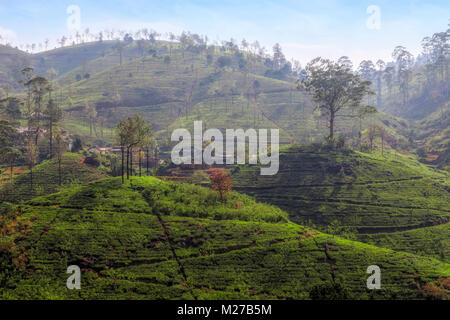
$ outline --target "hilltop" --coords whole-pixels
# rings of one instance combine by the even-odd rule
[[[120,177],[94,182],[86,186],[64,190],[59,193],[34,199],[14,209],[9,207],[9,216],[19,216],[23,230],[19,235],[1,238],[4,243],[14,243],[14,250],[6,250],[1,260],[3,272],[0,276],[0,296],[5,299],[136,299],[293,299],[323,298],[324,288],[328,298],[387,299],[419,298],[428,296],[426,288],[439,277],[450,277],[450,265],[432,259],[375,247],[329,235],[289,222],[285,213],[276,207],[258,203],[247,196],[232,192],[224,204],[213,190],[191,185],[168,183],[152,177],[133,179],[121,185]],[[66,267],[75,264],[82,268],[82,290],[68,291],[65,286],[67,276]],[[374,264],[380,266],[382,273],[382,290],[372,291],[366,289],[367,267]]]

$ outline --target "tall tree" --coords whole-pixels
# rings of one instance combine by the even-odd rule
[[[130,166],[132,175],[132,166],[133,148],[140,148],[139,151],[144,146],[148,145],[150,140],[152,136],[152,132],[150,126],[146,122],[140,115],[136,114],[134,118],[128,117],[124,119],[120,122],[116,128],[116,137],[117,141],[120,145],[122,150],[122,182],[124,179],[124,154],[126,148],[127,157],[126,166],[127,176],[128,180],[130,176]],[[139,165],[141,166],[141,162]]]
[[[34,192],[33,179],[33,168],[37,160],[38,150],[38,148],[32,136],[29,136],[27,140],[26,159],[29,167],[30,173],[29,172],[30,180],[30,190],[31,196]]]
[[[391,96],[393,84],[395,75],[395,71],[394,67],[390,66],[388,67],[386,67],[383,73],[383,79],[385,82],[388,89],[389,96],[390,94]]]
[[[371,82],[362,80],[359,75],[354,74],[347,68],[335,62],[325,59],[319,57],[311,61],[306,68],[306,78],[299,81],[299,87],[304,89],[311,94],[317,108],[328,117],[329,123],[329,139],[334,139],[335,120],[345,108],[359,109],[364,96],[374,93],[370,89]]]
[[[383,60],[379,59],[376,63],[378,69],[377,70],[377,107],[379,108],[381,107],[382,99],[382,76],[386,66],[385,62]]]
[[[403,105],[407,105],[406,104],[408,100],[409,83],[411,79],[411,72],[410,68],[414,61],[412,54],[407,51],[405,47],[397,46],[392,53],[392,57],[395,59],[397,67],[397,78],[403,98]]]
[[[276,43],[273,47],[273,66],[275,70],[280,70],[286,62],[286,60],[281,48],[280,44]]]
[[[48,80],[44,77],[40,76],[34,76],[24,84],[31,88],[31,95],[33,106],[29,115],[29,119],[30,127],[33,128],[35,136],[35,144],[37,145],[39,135],[41,128],[41,121],[43,114],[43,109],[44,100],[45,96],[50,89],[50,84]]]
[[[351,60],[350,60],[348,56],[342,56],[338,59],[337,63],[342,66],[350,70],[354,69],[353,68],[353,64]]]
[[[63,155],[67,148],[67,146],[62,136],[58,133],[55,137],[55,149],[56,157],[58,165],[58,185],[61,186],[62,184],[62,161]]]
[[[49,152],[48,157],[51,158],[53,157],[53,130],[55,125],[60,121],[62,117],[62,113],[61,109],[57,106],[53,99],[49,99],[47,106],[47,107],[44,112],[44,116],[46,121],[46,128],[48,129],[49,133]]]

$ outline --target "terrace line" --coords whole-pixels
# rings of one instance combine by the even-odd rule
[[[259,136],[255,129],[249,129],[245,131],[242,129],[226,129],[226,164],[235,164],[237,159],[237,164],[245,164],[246,158],[246,140],[248,137],[248,158],[249,164],[255,164],[259,163],[264,166],[269,165],[269,167],[261,167],[261,175],[275,175],[279,169],[279,129],[270,129],[270,146],[268,146],[268,129],[259,129]],[[202,121],[194,121],[194,147],[192,151],[191,134],[187,129],[182,128],[174,130],[171,136],[171,142],[180,142],[172,148],[171,156],[172,162],[177,165],[182,164],[191,164],[193,155],[194,164],[200,165],[204,163],[209,165],[216,164],[224,164],[224,141],[222,132],[218,129],[209,129],[203,132]],[[203,149],[203,142],[210,143]]]

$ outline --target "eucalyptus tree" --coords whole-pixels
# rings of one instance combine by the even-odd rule
[[[49,92],[50,88],[50,84],[46,77],[39,76],[33,76],[24,84],[31,89],[31,94],[32,106],[30,114],[28,115],[29,119],[29,126],[34,129],[35,139],[35,144],[37,145],[39,135],[41,128],[41,122],[43,115],[43,108],[45,95]]]
[[[389,95],[391,95],[395,76],[395,68],[391,66],[387,66],[389,67],[386,67],[383,73],[383,79],[387,86]]]
[[[360,64],[358,68],[358,71],[362,79],[369,81],[373,80],[376,72],[375,66],[371,60],[363,60]]]
[[[348,56],[342,56],[338,59],[337,63],[342,66],[350,70],[354,69],[353,68],[353,64],[351,60],[350,60]]]
[[[397,78],[402,95],[403,101],[403,105],[406,105],[409,97],[409,85],[411,78],[412,73],[410,69],[414,61],[412,54],[406,50],[406,48],[401,46],[397,46],[392,53],[392,57],[395,59],[397,68]]]
[[[379,108],[381,107],[382,99],[382,79],[383,71],[384,71],[386,67],[386,63],[383,60],[379,59],[376,63],[377,69],[378,67],[376,74],[377,72],[377,107]]]
[[[48,129],[49,135],[49,150],[48,157],[51,158],[53,157],[53,130],[55,126],[62,118],[62,113],[61,109],[57,106],[53,99],[49,99],[46,109],[44,111],[44,117],[46,121],[46,128]]]
[[[58,165],[58,185],[61,186],[62,184],[62,163],[63,155],[66,151],[67,149],[67,145],[62,136],[58,133],[55,137],[55,149],[56,157]]]

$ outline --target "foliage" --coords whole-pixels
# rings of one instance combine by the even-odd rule
[[[225,199],[226,194],[230,192],[232,188],[231,178],[230,177],[227,172],[218,169],[214,169],[210,174],[212,189],[218,192],[220,195],[221,200],[224,201]]]

